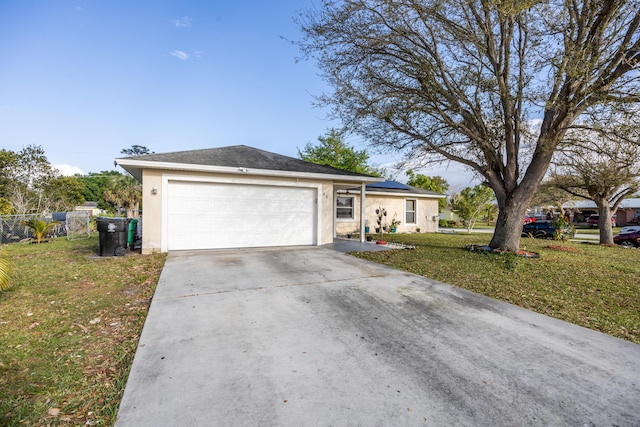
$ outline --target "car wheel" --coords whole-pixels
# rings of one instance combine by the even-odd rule
[[[628,240],[624,240],[620,242],[620,245],[626,247],[634,247],[634,243]]]
[[[536,238],[544,238],[546,237],[546,233],[543,231],[539,231],[534,234],[535,239]]]

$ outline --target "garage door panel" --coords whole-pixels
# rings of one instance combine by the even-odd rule
[[[300,245],[310,245],[316,242],[316,198],[317,190],[313,188],[292,187],[170,181],[168,187],[167,245],[169,250]]]

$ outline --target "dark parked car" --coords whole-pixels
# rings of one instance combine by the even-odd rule
[[[557,228],[553,226],[550,221],[538,221],[533,223],[525,224],[523,227],[521,236],[526,237],[531,236],[535,238],[542,238],[553,239],[555,235]],[[575,233],[572,227],[568,227],[563,231],[570,237],[574,237]]]
[[[622,233],[618,234],[613,237],[614,243],[620,245],[630,247],[640,247],[640,230],[636,229],[632,229],[628,231],[630,232]]]
[[[587,223],[590,227],[595,228],[599,226],[599,215],[592,215],[587,218]],[[613,227],[616,227],[616,218],[614,215],[611,219],[611,223]]]

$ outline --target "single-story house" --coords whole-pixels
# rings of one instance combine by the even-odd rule
[[[438,199],[446,197],[445,195],[389,180],[382,182],[367,184],[365,198],[365,223],[369,228],[369,233],[378,233],[380,227],[378,223],[379,218],[388,233],[393,220],[399,221],[396,231],[401,233],[412,232],[437,232],[439,216],[438,209]],[[359,233],[360,213],[356,208],[360,203],[361,190],[357,188],[338,190],[336,201],[336,228],[337,234]]]
[[[359,213],[366,205],[365,185],[383,181],[382,178],[349,172],[245,146],[239,145],[226,147],[117,158],[115,162],[142,183],[142,252],[202,249],[308,245],[321,245],[331,243],[336,235],[336,196],[340,190],[359,188],[365,195],[359,206],[353,206]],[[364,217],[358,213],[363,228]]]
[[[98,203],[96,202],[88,201],[83,204],[84,205],[76,206],[73,211],[88,211],[90,216],[97,216],[103,213],[104,211],[98,207]]]
[[[625,198],[620,204],[616,212],[616,225],[621,226],[632,224],[638,224],[640,221],[640,198]],[[598,209],[594,201],[588,200],[566,202],[562,205],[563,209],[569,214],[571,223],[580,223],[585,222],[589,215],[598,215]]]

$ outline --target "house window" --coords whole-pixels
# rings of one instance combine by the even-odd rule
[[[354,197],[345,197],[339,196],[337,197],[336,212],[336,219],[354,219]]]
[[[417,201],[414,199],[409,199],[405,200],[405,223],[408,224],[416,224],[416,209]]]

